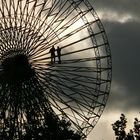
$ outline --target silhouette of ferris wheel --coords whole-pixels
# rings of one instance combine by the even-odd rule
[[[31,118],[33,117],[34,121],[38,121],[37,126],[42,125],[46,110],[52,112],[60,119],[65,116],[72,124],[72,129],[86,136],[94,128],[104,109],[109,95],[111,80],[112,65],[110,49],[106,34],[102,24],[95,11],[87,0],[1,0],[0,3],[0,113],[0,134],[1,138],[6,132],[12,132],[13,139],[19,139],[21,133],[27,133],[24,125],[31,125]]]

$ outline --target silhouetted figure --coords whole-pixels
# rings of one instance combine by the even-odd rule
[[[60,49],[58,45],[57,50],[58,63],[61,64],[61,47]]]
[[[55,49],[53,45],[49,52],[51,53],[51,62],[52,64],[55,63]]]

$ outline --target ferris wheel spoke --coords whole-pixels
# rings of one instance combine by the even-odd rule
[[[36,39],[36,37],[37,37],[37,40],[39,40],[41,36],[48,30],[48,28],[47,29],[45,29],[45,31],[44,30],[41,36],[37,37],[35,34],[34,39],[32,38],[34,41],[33,40],[31,45],[32,47],[32,44],[34,44],[34,41],[35,41],[34,39]],[[41,25],[40,24],[37,31],[38,33],[41,29],[44,23],[43,21]],[[36,25],[33,25],[36,26],[38,24],[38,22],[36,22],[36,21],[39,21],[37,17],[36,20],[34,22]],[[47,20],[47,18],[52,15],[48,15],[46,16],[45,20]],[[51,9],[53,9],[53,6],[48,10],[51,11]],[[42,8],[42,10],[44,8],[44,4]],[[54,18],[56,17],[53,14]],[[58,13],[55,14],[57,16]],[[40,17],[40,14],[39,14]],[[30,41],[30,40],[29,41]],[[36,42],[37,42],[37,41]]]
[[[53,81],[56,85],[60,85],[60,87],[65,89],[65,90],[72,91],[74,92],[70,93],[69,92],[69,96],[71,96],[75,94],[75,95],[79,95],[77,94],[80,93],[78,94],[83,96],[84,94],[84,97],[89,98],[87,99],[91,100],[91,98],[87,96],[86,95],[87,91],[89,91],[88,89],[86,90],[87,89],[83,90],[83,91],[78,89],[78,91],[77,93],[77,88],[74,88],[74,86],[68,86],[66,83],[65,85],[63,81],[61,82],[60,83],[61,79],[60,79],[57,81],[55,81],[51,79],[51,81]],[[92,94],[88,96],[92,96],[96,98],[98,96],[94,94]],[[88,88],[90,89],[92,87]],[[83,85],[82,86],[83,88]],[[62,86],[63,87],[61,87],[61,86]],[[87,88],[87,87],[86,86],[86,88]],[[92,88],[92,90],[93,90],[93,89]]]
[[[51,98],[53,101],[57,100],[62,103],[64,102],[62,101],[64,100],[59,100],[62,98],[60,97],[59,96],[59,92],[55,97],[53,94],[50,95],[54,97]],[[81,113],[80,115],[79,112],[75,111],[81,108],[79,108],[73,107],[73,109],[71,105],[71,108],[72,110],[70,111],[73,111],[77,113],[78,114],[79,114],[79,116],[83,115]],[[67,109],[68,107],[69,109],[69,106],[66,101],[64,104],[68,106]],[[54,92],[56,93],[57,89],[55,89]],[[51,88],[52,92],[54,91],[52,89]],[[53,87],[54,89],[54,86]],[[57,88],[57,87],[56,86],[56,88]],[[62,91],[61,90],[61,92],[62,92]],[[55,99],[56,100],[54,100],[54,99]]]
[[[104,79],[100,79],[98,80],[98,79],[93,77],[94,75],[93,76],[89,75],[89,72],[88,75],[83,73],[84,75],[81,76],[81,73],[77,72],[78,73],[65,71],[60,72],[62,71],[56,71],[59,72],[55,74],[51,74],[51,76],[56,77],[58,77],[64,79],[73,80],[73,82],[76,81],[81,82],[85,82],[84,79],[87,79],[87,83],[89,80],[89,83],[97,84],[99,84],[94,81],[99,81],[102,83],[103,82],[107,82],[109,81]],[[81,79],[84,78],[83,80]]]
[[[76,82],[76,81],[69,78],[60,76],[56,76],[51,74],[50,76],[50,80],[54,80],[51,76],[55,77],[59,80],[57,81],[56,80],[53,82],[58,82],[60,79],[61,79],[64,84],[64,80],[66,83],[66,80],[69,84],[68,80],[69,81],[77,85],[78,84],[82,85],[80,86],[85,86],[85,85],[81,83],[83,82],[80,83]],[[94,89],[94,88],[87,85],[86,85],[88,88],[93,89]],[[61,82],[61,84],[59,83],[61,85],[63,85]],[[64,85],[65,86],[65,83]]]
[[[7,47],[9,47],[9,44],[7,43],[10,43],[6,41],[7,35],[4,35],[5,31],[4,33],[2,32],[0,37],[1,39],[1,44],[3,44]]]
[[[74,42],[62,47],[63,48],[65,48],[74,44],[78,43],[83,40],[85,40],[91,37],[89,36],[84,38],[83,38],[75,42]],[[69,33],[71,34],[64,36],[67,37],[62,39],[65,39],[69,38],[69,37],[73,34]],[[35,54],[37,55],[41,52],[35,53],[35,52],[31,55]],[[61,42],[62,41],[60,37],[58,41]],[[102,44],[97,47],[102,46],[105,44]],[[85,50],[91,49],[89,48],[85,48]],[[96,34],[100,34],[98,33],[93,35],[93,36],[98,35]],[[80,49],[79,52],[81,51]],[[77,52],[76,50],[75,53]],[[74,32],[73,33],[74,35]],[[45,38],[45,40],[46,40],[46,39]],[[56,42],[55,41],[55,43],[56,43]],[[92,47],[91,48],[92,50]],[[84,52],[84,49],[83,50]],[[73,51],[73,53],[74,53],[74,52]]]
[[[90,61],[94,61],[93,62],[95,61],[95,63],[98,59],[99,61],[106,58],[108,56],[100,56],[102,57],[97,57],[83,58],[85,57],[78,59],[79,58],[75,59],[67,59],[69,60],[65,59],[62,61],[62,64],[66,64],[77,63],[82,63]],[[76,51],[65,54],[63,55],[68,55],[73,53],[77,53],[75,52]],[[82,51],[84,51],[83,49]],[[79,52],[78,50],[77,52]],[[91,49],[91,48],[90,47],[90,49]],[[92,49],[93,49],[93,48],[92,47]]]
[[[63,72],[64,71],[68,71],[69,73],[69,71],[84,72],[101,72],[106,71],[112,68],[103,67],[99,68],[97,68],[92,66],[88,67],[90,66],[81,67],[83,66],[71,66],[67,65],[65,66],[61,65],[57,65],[57,68],[59,69],[54,69],[53,67],[47,68],[50,69],[52,71],[59,71]]]
[[[70,12],[65,15],[67,16],[63,15],[61,15],[56,19],[59,19],[59,24],[55,27],[53,27],[53,29],[57,34],[58,36],[64,32],[73,25],[81,19],[81,15],[80,17],[79,14],[76,14],[74,17],[70,18],[69,16],[73,11],[74,9],[71,10],[71,12],[68,8],[68,12],[69,10]],[[48,37],[46,38],[50,38],[52,40],[49,40],[50,42],[55,39],[56,35],[55,37],[55,34],[51,34],[54,32],[52,32],[46,36]],[[86,15],[89,11],[85,11],[82,16]],[[65,23],[62,22],[66,19],[67,19],[67,22]],[[57,22],[56,20],[53,24],[55,24],[56,21],[57,24]],[[84,26],[83,28],[85,28]]]
[[[52,39],[49,41],[53,43],[51,44],[57,44],[57,42],[62,42],[75,35],[76,34],[80,33],[82,30],[87,29],[88,26],[91,25],[95,24],[97,21],[97,20],[87,23],[83,25],[84,24],[78,25],[78,27],[77,28],[73,30],[73,28],[71,32],[68,32],[66,33],[67,30],[77,22],[78,22],[79,19],[76,19],[76,21],[74,20],[69,26],[69,22],[65,25],[60,28],[57,32],[57,35],[60,36],[58,40],[54,41],[52,40],[55,40],[55,37],[49,37]],[[64,34],[63,36],[63,32],[65,32]],[[89,37],[84,38],[86,39]],[[78,18],[77,16],[76,18]]]
[[[76,93],[76,89],[75,89],[71,87],[72,88],[67,87],[68,92],[69,91],[73,91],[73,94],[69,94],[67,95],[66,93],[66,98],[68,96],[74,95],[75,94],[79,94],[77,93]],[[82,89],[81,92],[79,89],[79,93],[82,95],[83,94],[83,95],[87,93],[85,90],[85,92],[83,91],[82,93]],[[54,83],[50,83],[51,85],[51,88],[55,87],[53,86],[55,85],[52,85]],[[62,84],[61,86],[63,86]],[[59,84],[59,83],[58,82],[58,84]],[[56,86],[56,88],[57,88],[57,87]],[[65,96],[65,93],[64,94]],[[85,97],[86,97],[86,96],[85,95]],[[68,97],[68,98],[69,98],[70,97]],[[89,99],[90,101],[90,98]]]
[[[62,24],[62,21],[65,21],[63,20],[70,16],[70,15],[74,10],[74,8],[71,3],[70,5],[68,1],[63,1],[61,0],[58,7],[54,9],[56,9],[56,11],[55,10],[51,12],[53,13],[49,14],[51,15],[49,16],[54,15],[53,17],[55,17],[51,19],[53,20],[50,20],[49,24],[50,28],[53,24],[54,23],[58,21],[59,21],[59,26],[61,22]],[[58,10],[57,14],[55,13],[57,10],[58,8]]]
[[[87,84],[92,84],[90,83],[95,84],[96,84],[98,83],[94,81],[98,80],[96,78],[92,78],[87,76],[82,75],[84,76],[80,77],[82,76],[78,74],[69,73],[67,72],[62,74],[61,72],[57,75],[61,75],[59,76],[55,76],[58,77],[67,81],[70,81],[76,83],[81,83],[79,84],[85,83],[85,79],[87,79]]]
[[[67,19],[74,10],[74,8],[72,4],[68,5],[67,3],[69,2],[67,1],[63,2],[61,2],[60,7],[57,8],[59,8],[58,12],[57,12],[53,14],[53,12],[52,10],[52,15],[50,14],[51,17],[53,15],[53,17],[50,22],[49,21],[48,27],[50,27],[50,32],[51,34],[53,30],[57,32],[59,32],[55,29],[57,28],[62,24],[65,19]],[[66,5],[68,7],[64,9],[63,9]],[[63,13],[62,11],[59,15],[60,10],[63,11]],[[49,31],[47,37],[47,39],[49,35]],[[54,29],[51,29],[51,25],[53,28]],[[79,4],[81,3],[80,1]]]
[[[63,103],[68,106],[64,108],[62,108],[62,110],[67,110],[68,108],[71,108],[71,112],[74,116],[72,116],[69,114],[70,112],[67,112],[67,115],[73,117],[73,119],[76,119],[75,121],[78,121],[77,123],[79,123],[79,121],[83,122],[84,121],[82,117],[86,118],[84,116],[86,116],[83,113],[84,110],[81,113],[76,110],[79,110],[79,109],[82,110],[81,108],[72,107],[72,105],[69,105],[67,103]],[[76,113],[76,116],[78,115],[79,117],[77,118],[77,117],[74,117]],[[52,97],[52,99],[55,99],[55,97]],[[59,106],[59,104],[56,105]],[[85,119],[85,121],[88,121]],[[55,103],[55,100],[54,100]],[[78,120],[80,120],[78,121]],[[58,100],[59,101],[59,100]],[[86,112],[86,111],[85,111]],[[82,118],[82,119],[81,118]],[[91,124],[90,125],[91,125]]]
[[[67,98],[70,98],[70,100],[66,102],[72,103],[72,100],[75,99],[75,101],[79,104],[84,104],[82,106],[86,109],[88,105],[90,108],[91,104],[90,106],[92,94],[91,97],[84,96],[84,93],[87,94],[87,91],[83,91],[82,93],[82,91],[76,92],[77,89],[71,88],[73,89],[68,88],[64,89],[69,91],[70,92],[74,92],[71,94],[66,94],[65,91],[63,96],[62,94],[63,97],[65,95]],[[87,100],[86,102],[86,100],[82,100],[82,98],[88,99]],[[70,96],[74,98],[72,98],[68,97]],[[95,96],[94,97],[95,99]]]
[[[70,79],[78,82],[85,82],[85,80],[86,78],[89,82],[86,83],[99,84],[105,83],[110,81],[111,80],[101,79],[100,77],[100,79],[92,77],[94,75],[90,76],[92,75],[88,76],[86,75],[88,74],[84,75],[81,76],[79,72],[78,74],[67,72],[63,72],[63,74],[60,72],[60,75],[64,75],[62,76],[65,77],[66,75],[67,79],[70,75],[71,79],[70,77],[69,81]],[[94,82],[96,81],[100,81],[100,83]],[[84,78],[83,80],[81,79]]]
[[[85,51],[86,50],[93,49],[93,47],[91,47],[89,48],[83,49],[67,53],[63,54],[62,55],[62,61],[61,65],[73,63],[77,63],[91,61],[95,61],[96,63],[97,59],[99,61],[103,59],[105,59],[111,56],[106,56],[94,57],[86,58],[82,57],[84,58],[70,59],[71,58],[67,59],[63,59],[63,56],[72,54]],[[51,56],[47,57],[46,58],[47,54],[46,52],[45,54],[39,55],[41,56],[37,56],[33,58],[34,60],[32,61],[36,62],[43,61],[51,58],[49,57]],[[60,64],[53,64],[53,66],[58,66],[59,68]],[[50,62],[45,63],[47,64]]]
[[[58,39],[59,42],[64,40],[73,35],[76,33],[84,29],[84,28],[86,28],[90,23],[91,25],[98,21],[93,21],[94,22],[89,23],[81,26],[82,26],[78,28],[70,33],[65,35],[65,36],[63,36],[63,38],[60,38]],[[69,28],[71,25],[74,24],[76,21],[74,21],[72,24],[68,25],[67,24],[66,25],[60,28],[62,30],[63,29],[63,31],[60,32],[63,33],[63,31],[65,31],[67,28]],[[41,43],[36,46],[40,46],[41,45]],[[44,42],[44,40],[46,40],[46,38],[44,40],[41,41]],[[53,42],[53,45],[54,43],[56,44],[56,42]],[[50,38],[53,39],[53,37]],[[51,42],[51,40],[48,41]],[[58,32],[57,30],[56,32]],[[65,26],[67,26],[65,27]],[[59,35],[59,34],[57,33]],[[64,28],[64,29],[63,28]],[[46,31],[45,31],[46,32]],[[96,35],[96,34],[95,34]],[[48,37],[47,37],[48,38]]]
[[[58,41],[59,43],[62,42],[67,39],[70,38],[77,33],[87,28],[89,24],[91,25],[97,22],[95,21],[91,22],[90,23],[79,26],[77,26],[79,27],[74,30],[70,32],[69,32],[61,37],[59,37],[59,39],[51,43],[56,44],[57,44]],[[85,36],[87,37],[83,37],[79,40],[74,41],[76,42],[73,41],[72,43],[68,44],[67,45],[62,47],[63,48],[65,48],[74,44],[78,43],[83,40],[85,40],[91,37],[92,36]],[[100,33],[97,33],[95,34],[92,35],[95,36],[99,34]]]
[[[83,95],[87,93],[87,92],[88,91],[90,91],[88,89],[90,89],[90,88],[85,87],[87,88],[87,91],[85,89],[84,91],[83,89],[83,93],[81,89],[81,92],[78,88],[79,91],[77,92],[76,93],[77,89],[71,86],[70,88],[69,86],[59,83],[60,82],[55,83],[57,84],[62,88],[66,87],[65,88],[65,90],[69,90],[68,91],[73,93],[69,94],[69,96],[74,96],[80,94],[81,95],[87,99],[88,99],[90,102],[91,98],[85,95],[86,96],[83,96]],[[91,94],[91,96],[92,96],[96,98],[96,95]],[[55,80],[55,82],[56,82],[56,81]],[[83,88],[84,88],[84,87],[83,86]],[[90,96],[90,95],[89,94],[89,96]]]
[[[63,54],[62,55],[62,56],[76,53],[80,52],[91,49],[100,47],[105,45],[107,44],[100,44],[100,45],[88,47],[88,48],[81,49],[74,51]],[[96,33],[98,34],[94,34],[90,36],[88,36],[86,37],[71,43],[66,45],[62,47],[62,49],[66,48],[78,43],[91,37],[92,36],[94,36],[101,33]],[[61,42],[60,38],[59,37],[59,42]],[[36,56],[37,55],[40,53],[36,53]],[[35,54],[35,51],[34,53],[31,55]],[[38,55],[37,57],[39,57]],[[69,36],[68,35],[68,37],[69,37]]]
[[[69,115],[67,114],[69,113],[65,113],[61,108],[60,106],[59,108],[58,102],[57,104],[55,100],[52,100],[55,102],[50,104],[56,109],[61,112],[63,112],[64,116],[68,118],[66,119],[70,119],[72,124],[76,125],[74,126],[77,127],[78,130],[82,130],[81,129],[77,123],[76,124],[77,120],[75,120],[71,119]],[[75,121],[76,121],[76,122],[75,123]],[[79,122],[78,121],[78,123],[79,123]]]
[[[82,95],[80,96],[84,96],[83,97],[88,99],[89,98],[90,101],[91,99],[92,96],[96,96],[92,94],[90,95],[91,97],[88,97],[87,97],[85,93],[84,95],[84,91],[82,92],[81,90],[81,93],[79,89],[78,88],[79,93],[77,93],[77,89],[76,89],[71,86],[72,87],[68,87],[66,84],[64,85],[58,82],[58,83],[55,84],[60,85],[61,85],[67,88],[65,89],[68,91],[75,91],[75,93],[67,95],[66,96],[71,96],[75,94],[75,95],[79,94],[79,96]],[[94,102],[99,104],[97,105],[102,105],[100,106],[104,105],[100,103],[101,102],[96,101]],[[85,91],[86,94],[88,90],[87,88],[87,91]],[[78,99],[77,101],[79,103],[80,103]],[[97,98],[99,96],[98,94]],[[83,101],[82,99],[81,101]],[[85,86],[85,88],[86,88],[86,87]],[[69,97],[69,98],[70,98],[71,97]],[[76,98],[77,100],[77,97]],[[93,100],[93,99],[92,98],[92,100]],[[83,105],[83,102],[82,103]],[[86,103],[86,105],[87,105],[87,104]]]
[[[72,104],[72,103],[75,103],[76,104],[76,103],[78,104],[78,103],[80,103],[80,102],[76,102],[79,101],[80,101],[75,99],[75,98],[71,98],[69,97],[69,95],[65,94],[65,92],[63,92],[62,90],[59,91],[58,89],[59,88],[54,86],[51,88],[53,89],[56,91],[58,90],[58,92],[60,92],[63,93],[63,96],[61,95],[61,96],[59,96],[60,95],[60,93],[56,94],[56,92],[54,92],[54,93],[52,92],[52,94],[48,96],[52,96],[52,94],[55,94],[55,95],[53,95],[54,97],[52,98],[57,99],[59,102],[63,103],[63,100],[58,100],[62,98],[63,99],[63,96],[65,95],[66,96],[66,98],[70,98],[69,100],[66,101],[65,103],[67,103],[67,104]],[[83,111],[85,111],[85,112],[88,111],[88,109],[87,106],[89,106],[90,107],[90,105],[88,103],[86,104],[85,102],[84,104],[82,103],[83,105],[81,106],[86,109],[86,110],[83,109]],[[58,99],[57,98],[58,98]],[[72,107],[72,106],[71,107]]]

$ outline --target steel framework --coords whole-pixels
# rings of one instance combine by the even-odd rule
[[[88,135],[90,131],[94,128],[104,109],[109,95],[111,80],[112,65],[110,49],[106,34],[102,24],[95,11],[87,0],[0,0],[0,138],[4,139],[6,132],[11,139],[20,139],[22,134],[23,135],[27,133],[26,127],[29,127],[33,125],[31,120],[37,121],[36,127],[41,126],[46,112],[52,112],[60,119],[65,116],[72,124],[72,129],[80,134],[84,136]],[[50,48],[55,47],[55,62],[51,62]],[[58,45],[61,50],[61,54],[57,54],[57,49]],[[59,57],[61,57],[61,61],[60,63]]]

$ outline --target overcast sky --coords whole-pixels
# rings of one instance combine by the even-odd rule
[[[129,127],[131,127],[130,124],[133,125],[133,117],[140,117],[139,111],[140,103],[140,73],[139,75],[140,69],[140,0],[90,0],[90,2],[93,6],[99,16],[101,20],[104,25],[109,40],[112,53],[113,67],[113,77],[111,91],[109,99],[106,107],[104,112],[95,128],[88,137],[88,140],[115,140],[114,134],[111,127],[111,124],[116,121],[119,117],[121,113],[125,113],[128,118],[129,123]]]

